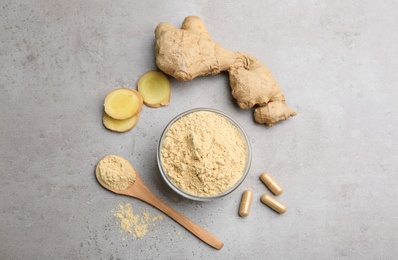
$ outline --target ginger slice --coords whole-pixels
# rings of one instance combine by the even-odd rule
[[[120,120],[124,120],[132,117],[136,115],[142,109],[143,99],[141,95],[138,91],[125,88],[120,88],[112,91],[108,93],[106,97],[105,96],[104,107],[105,113],[114,119]]]
[[[149,71],[141,76],[137,84],[138,92],[142,95],[144,104],[150,107],[156,108],[162,106],[167,106],[170,102],[171,90],[170,83],[166,75],[159,71]]]
[[[120,132],[120,133],[129,131],[130,130],[138,123],[139,117],[139,113],[132,117],[124,120],[118,120],[111,117],[107,114],[104,111],[103,116],[103,125],[108,129],[115,132]]]

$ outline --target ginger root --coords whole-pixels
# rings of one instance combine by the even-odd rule
[[[140,77],[139,82],[138,80],[137,86],[138,92],[142,95],[144,104],[150,107],[155,108],[168,105],[170,101],[171,92],[170,83],[167,77],[163,72],[159,71],[148,71]]]
[[[228,50],[213,41],[203,22],[199,17],[193,16],[187,16],[183,22],[181,30],[167,23],[160,23],[155,30],[156,43],[155,47],[156,63],[160,70],[172,76],[178,80],[185,81],[191,80],[199,76],[212,75],[220,73],[222,71],[228,71],[233,96],[236,100],[240,108],[245,109],[255,107],[254,114],[255,121],[259,123],[264,123],[271,126],[277,122],[296,115],[296,112],[291,109],[286,105],[284,96],[278,84],[267,67],[254,57],[248,54]]]

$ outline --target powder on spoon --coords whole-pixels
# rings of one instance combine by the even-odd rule
[[[127,160],[120,156],[114,155],[109,155],[100,160],[100,161],[97,165],[96,170],[97,176],[107,185],[111,188],[115,190],[125,190],[132,184],[133,184],[136,178],[136,171],[134,168]]]

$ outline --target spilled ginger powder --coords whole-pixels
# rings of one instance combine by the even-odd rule
[[[155,226],[157,221],[164,220],[162,215],[151,216],[147,210],[143,210],[142,214],[135,214],[132,207],[130,203],[125,204],[119,204],[116,211],[114,215],[118,221],[122,230],[132,235],[133,238],[143,238],[148,232],[150,226]]]
[[[187,193],[198,196],[213,196],[224,192],[236,184],[243,175],[247,159],[247,149],[245,141],[240,132],[224,117],[216,113],[205,111],[201,111],[188,114],[177,121],[169,128],[165,135],[161,149],[161,159],[163,167],[170,180],[178,187]]]

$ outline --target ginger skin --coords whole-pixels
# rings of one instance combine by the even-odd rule
[[[155,47],[156,61],[157,66],[164,72],[172,76],[178,80],[185,81],[191,80],[198,76],[213,75],[225,71],[229,71],[229,78],[233,96],[237,101],[240,108],[245,109],[255,107],[254,114],[255,121],[259,123],[264,123],[271,126],[277,122],[296,115],[296,112],[291,109],[286,105],[284,96],[278,84],[267,67],[254,57],[248,54],[228,50],[213,41],[203,22],[199,17],[193,16],[187,16],[183,22],[181,30],[167,23],[160,23],[155,30],[156,43]]]

